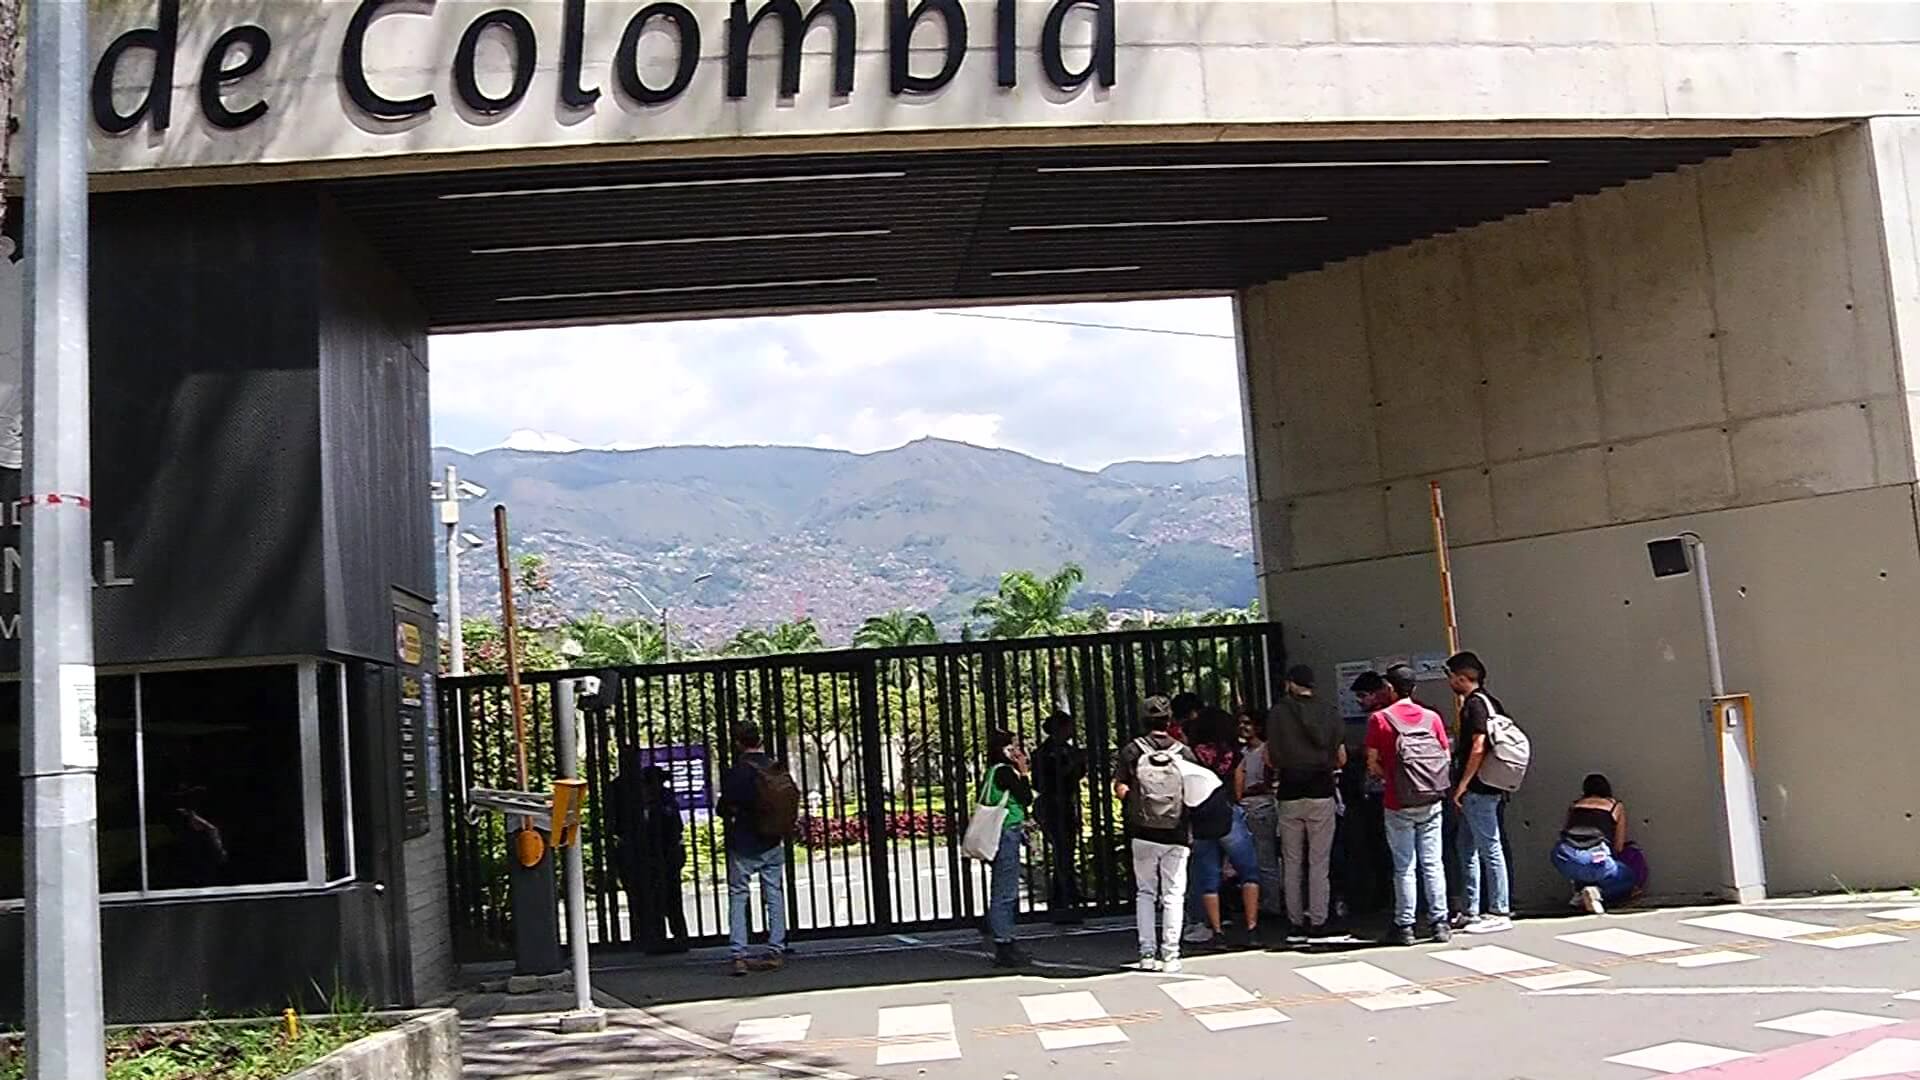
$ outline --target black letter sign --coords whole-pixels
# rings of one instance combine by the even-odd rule
[[[834,95],[845,97],[853,91],[856,35],[856,16],[851,0],[819,0],[803,18],[797,0],[770,0],[749,19],[745,0],[733,0],[728,20],[727,97],[738,99],[748,95],[748,60],[752,35],[765,18],[776,15],[783,31],[779,95],[790,98],[799,94],[803,38],[816,20],[826,14],[834,19]]]
[[[349,98],[357,108],[378,119],[397,121],[425,113],[435,106],[436,100],[431,92],[406,100],[388,99],[373,90],[368,81],[364,66],[365,38],[371,24],[378,17],[380,9],[395,0],[362,0],[349,22],[341,53],[341,75]],[[430,7],[434,0],[425,0]]]
[[[244,25],[227,30],[210,47],[203,63],[199,85],[199,98],[203,113],[214,126],[229,130],[243,128],[267,114],[269,106],[263,99],[237,111],[228,108],[221,96],[222,85],[240,80],[260,69],[271,52],[271,39],[266,30],[256,25]],[[235,45],[246,45],[247,56],[237,64],[227,67],[226,58]]]
[[[617,49],[614,66],[622,90],[629,98],[642,105],[664,104],[673,100],[686,90],[694,77],[700,57],[701,34],[697,18],[692,11],[681,4],[667,0],[645,6],[627,23]],[[646,85],[639,70],[638,45],[647,25],[654,18],[664,18],[676,25],[678,36],[678,57],[675,77],[667,87],[657,90]]]
[[[1017,59],[1016,28],[1017,12],[1015,0],[998,0],[996,7],[995,44],[998,85],[1003,88],[1014,88],[1017,84]]]
[[[890,87],[893,94],[911,93],[926,94],[937,92],[950,82],[958,72],[966,54],[967,20],[959,0],[920,0],[909,14],[906,0],[889,0],[889,31]],[[911,40],[915,26],[927,14],[938,14],[942,19],[945,36],[945,55],[939,72],[931,77],[914,75],[911,70]]]
[[[457,47],[454,59],[454,76],[457,91],[465,104],[476,112],[491,114],[507,110],[517,104],[527,92],[533,76],[536,57],[536,42],[534,30],[529,20],[520,12],[508,9],[498,9],[479,16],[466,29]],[[495,26],[504,27],[511,35],[514,66],[513,80],[507,92],[499,98],[488,97],[478,86],[476,68],[476,49],[486,31]]]
[[[1075,89],[1084,83],[1097,71],[1100,86],[1110,88],[1115,84],[1115,15],[1114,0],[1057,0],[1045,23],[1041,50],[1043,62],[1049,81],[1061,89]],[[1082,5],[1095,7],[1095,33],[1092,58],[1085,69],[1075,72],[1068,70],[1063,55],[1062,31],[1065,19],[1074,7]]]
[[[179,0],[160,0],[158,28],[144,27],[128,31],[112,41],[102,55],[91,85],[91,105],[95,122],[105,133],[120,134],[132,130],[150,113],[156,133],[166,131],[170,124],[172,83],[178,40]],[[150,85],[139,107],[127,116],[119,114],[114,105],[113,86],[118,63],[124,54],[132,48],[151,49],[155,55]]]
[[[564,4],[561,73],[562,78],[561,93],[563,103],[569,108],[584,109],[592,107],[601,94],[599,88],[587,89],[580,86],[583,57],[583,42],[585,15],[585,0],[565,0]]]

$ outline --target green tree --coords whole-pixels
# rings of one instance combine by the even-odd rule
[[[1032,571],[1016,570],[1002,575],[996,596],[985,597],[973,606],[972,615],[989,621],[986,637],[1000,639],[1085,632],[1092,623],[1088,615],[1067,610],[1073,590],[1084,580],[1084,572],[1078,564],[1069,563],[1044,580]],[[1105,612],[1096,612],[1100,629],[1105,629]]]
[[[578,646],[579,652],[573,659],[574,666],[583,667],[613,667],[642,665],[663,662],[666,656],[665,643],[660,627],[650,621],[634,619],[616,622],[596,612],[584,618],[571,620],[562,631],[564,638]]]
[[[821,650],[826,646],[812,617],[803,617],[797,620],[777,623],[767,627],[749,627],[738,631],[723,649],[723,654],[735,656],[760,656]]]
[[[931,617],[924,612],[897,609],[884,614],[870,617],[853,633],[852,645],[863,648],[896,648],[917,645],[938,643],[940,639],[938,631]]]

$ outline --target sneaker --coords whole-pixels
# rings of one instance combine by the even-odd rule
[[[1029,956],[1014,943],[996,943],[993,965],[1000,968],[1017,968],[1026,966],[1030,960]]]
[[[1161,964],[1160,970],[1168,974],[1178,974],[1183,971],[1183,967],[1180,957],[1176,955],[1166,958]]]
[[[780,950],[775,950],[755,960],[750,964],[753,970],[763,972],[773,972],[782,970],[785,965],[785,953]]]
[[[1186,944],[1203,944],[1213,941],[1214,931],[1204,924],[1195,924],[1186,931],[1182,939]]]
[[[1414,928],[1410,926],[1396,926],[1391,929],[1380,940],[1380,944],[1388,946],[1413,946],[1416,942]]]
[[[1456,913],[1451,916],[1448,922],[1452,929],[1461,930],[1465,929],[1480,921],[1481,916]]]
[[[1452,928],[1445,921],[1434,923],[1433,930],[1433,939],[1436,943],[1445,944],[1451,941],[1453,934]]]
[[[1496,914],[1487,916],[1473,922],[1465,928],[1464,933],[1477,935],[1499,933],[1513,929],[1513,923],[1509,916]]]
[[[747,959],[743,957],[737,957],[732,959],[730,967],[730,974],[735,977],[743,977],[749,974],[751,967]]]
[[[1323,922],[1318,924],[1310,924],[1305,931],[1305,938],[1310,941],[1315,940],[1323,940],[1339,936],[1330,922]]]
[[[1141,955],[1133,966],[1133,970],[1144,972],[1158,972],[1162,970],[1162,962],[1154,955]]]
[[[1579,896],[1581,907],[1591,915],[1605,915],[1605,907],[1600,891],[1596,886],[1586,886],[1580,890]]]

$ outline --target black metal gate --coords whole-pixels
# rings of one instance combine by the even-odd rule
[[[1130,865],[1111,790],[1111,751],[1136,732],[1143,697],[1189,690],[1224,708],[1264,709],[1284,663],[1278,624],[1231,625],[711,660],[604,671],[537,672],[523,678],[533,786],[544,790],[554,774],[553,701],[559,682],[592,674],[602,677],[601,705],[582,714],[582,769],[590,785],[583,830],[592,945],[619,948],[637,945],[631,898],[623,894],[607,801],[623,757],[667,768],[686,818],[680,900],[695,943],[724,940],[728,926],[723,828],[712,811],[721,774],[731,761],[728,731],[739,720],[758,722],[773,755],[786,761],[806,797],[797,837],[788,847],[787,923],[795,937],[897,932],[968,925],[985,915],[986,867],[963,859],[958,845],[981,774],[987,732],[1003,726],[1037,746],[1045,718],[1056,709],[1070,713],[1090,754],[1077,867],[1089,915],[1130,909]],[[462,962],[498,958],[510,952],[505,823],[497,814],[468,815],[466,789],[517,787],[511,713],[502,676],[443,678],[440,703],[448,765],[447,810],[452,916],[457,952]],[[1046,911],[1047,854],[1037,836],[1027,852],[1022,914]]]

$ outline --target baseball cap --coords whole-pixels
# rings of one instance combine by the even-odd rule
[[[1171,718],[1172,714],[1171,704],[1167,697],[1160,695],[1147,697],[1143,704],[1143,715],[1147,717],[1160,717]]]
[[[1313,689],[1315,685],[1314,673],[1311,667],[1304,665],[1295,665],[1289,669],[1286,675],[1287,680],[1302,688]]]

